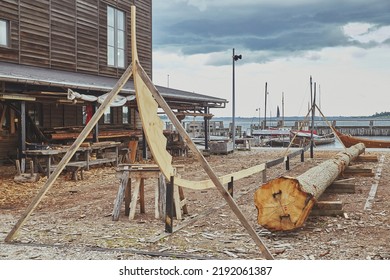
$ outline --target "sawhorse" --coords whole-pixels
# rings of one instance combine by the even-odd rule
[[[112,218],[118,221],[121,204],[125,200],[125,216],[129,216],[129,220],[134,219],[136,211],[137,203],[138,201],[140,205],[140,213],[145,213],[145,179],[157,178],[158,184],[155,188],[155,218],[160,218],[164,217],[165,205],[167,203],[165,196],[162,192],[163,187],[161,187],[165,182],[164,178],[161,174],[160,168],[156,165],[142,164],[120,164],[118,171],[120,178],[120,184],[114,207]],[[174,184],[173,193],[173,204],[177,220],[182,220],[182,214],[188,214],[187,202],[184,196],[184,192],[182,188]],[[135,184],[131,183],[134,178]],[[134,190],[132,191],[132,185],[134,185]],[[180,168],[179,166],[175,168]]]

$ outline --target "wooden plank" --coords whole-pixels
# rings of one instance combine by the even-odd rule
[[[314,204],[313,209],[328,210],[342,210],[343,206],[343,205],[342,201],[318,201]]]
[[[269,160],[266,164],[266,167],[269,168],[285,162],[287,160],[287,156],[284,157],[270,161]]]
[[[378,156],[376,155],[360,155],[356,160],[356,161],[361,162],[378,162]]]
[[[372,170],[371,168],[358,168],[360,167],[355,168],[351,167],[348,167],[344,170],[343,175],[345,176],[354,175],[352,176],[370,177],[374,177],[375,175]]]
[[[381,155],[380,159],[379,160],[379,164],[377,168],[375,179],[375,180],[370,189],[370,191],[365,204],[364,206],[364,210],[371,210],[372,204],[376,195],[377,190],[379,183],[384,162],[385,156],[386,155]]]
[[[124,200],[125,193],[125,189],[127,186],[129,178],[129,171],[124,171],[120,179],[120,184],[118,190],[118,192],[114,203],[114,207],[112,215],[112,220],[114,221],[118,221],[120,212],[121,206]]]
[[[135,19],[135,7],[132,5],[132,36],[133,58],[133,63],[135,67],[135,71],[136,91],[143,91],[145,95],[149,96],[147,101],[154,98],[167,115],[181,136],[195,155],[208,175],[241,223],[258,246],[266,259],[273,259],[272,255],[244,215],[241,211],[236,203],[221,183],[213,170],[191,139],[169,106],[144,71],[138,61],[135,38],[136,38]],[[162,158],[165,162],[158,162],[160,168],[164,174],[168,179],[172,171],[170,168],[161,168],[165,163],[171,164],[166,155],[157,154],[157,160]],[[153,103],[149,102],[141,105],[145,106],[149,103],[152,107],[145,112],[145,110],[139,110],[141,116],[141,112],[144,113],[157,116],[157,108]],[[158,147],[161,149],[161,145],[157,146],[150,149],[158,153],[163,153],[163,151],[158,149]],[[150,142],[148,137],[148,141],[149,147],[158,144],[155,142]],[[161,141],[162,139],[155,135],[157,141]],[[162,128],[154,125],[156,130]],[[137,102],[143,103],[137,97]],[[153,117],[147,116],[149,119],[153,120]],[[158,135],[163,135],[161,130]],[[157,133],[154,131],[148,131],[147,132]]]
[[[344,214],[342,201],[317,201],[314,205],[310,214],[312,216],[340,216]]]
[[[133,220],[135,216],[136,208],[139,194],[140,190],[141,180],[143,179],[137,179],[134,185],[135,185],[134,190],[131,201],[130,206],[129,220]]]
[[[234,176],[234,181],[236,181],[263,171],[267,168],[265,163],[258,165],[245,169],[229,174],[219,177],[219,181],[223,184],[226,184],[230,182],[232,176],[233,178]],[[178,177],[175,178],[175,183],[179,186],[184,187],[189,189],[202,190],[212,188],[216,185],[214,183],[210,178],[209,180],[195,181],[188,180]]]
[[[356,190],[355,183],[341,182],[334,182],[324,191],[327,193],[347,193],[351,194],[356,192]]]
[[[166,183],[164,175],[161,172],[159,175],[158,186],[158,188],[156,192],[156,195],[158,195],[157,201],[154,201],[158,204],[156,208],[155,209],[155,217],[164,219],[165,218],[166,210],[166,199],[165,201],[166,195]]]
[[[331,209],[322,210],[318,209],[312,209],[312,211],[310,213],[311,216],[343,216],[344,212],[343,210]]]
[[[10,243],[31,214],[39,204],[44,196],[49,191],[53,184],[72,157],[80,146],[85,140],[89,133],[90,133],[104,113],[106,109],[110,105],[117,95],[122,89],[132,74],[132,65],[129,65],[125,72],[122,76],[117,82],[104,101],[92,117],[90,121],[85,127],[75,141],[70,147],[68,151],[62,159],[59,164],[55,171],[51,174],[45,184],[38,193],[22,215],[21,217],[6,237],[5,241]]]

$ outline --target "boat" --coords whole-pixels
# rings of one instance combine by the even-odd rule
[[[364,144],[366,148],[390,148],[390,141],[372,139],[362,138],[349,135],[341,133],[341,132],[335,129],[334,130],[340,140],[344,145],[347,148],[352,146],[358,143],[362,143]]]
[[[311,133],[309,132],[295,131],[291,131],[291,139],[293,139],[293,144],[301,147],[306,145],[310,143],[311,139]],[[333,133],[326,135],[319,135],[315,133],[313,133],[313,141],[315,146],[322,145],[330,144],[335,142],[335,137]]]
[[[268,129],[258,129],[254,130],[251,132],[251,136],[255,136],[272,137],[277,137],[288,136],[289,138],[291,128],[270,128]]]
[[[266,144],[267,146],[274,147],[289,147],[290,145],[290,138],[288,137],[275,137],[270,139],[269,139]],[[295,146],[294,144],[293,146]]]

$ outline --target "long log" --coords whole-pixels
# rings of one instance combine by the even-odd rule
[[[256,190],[254,199],[256,208],[258,209],[258,224],[272,231],[279,231],[292,230],[303,226],[313,206],[317,200],[325,190],[354,159],[364,152],[365,148],[364,144],[360,143],[339,153],[332,159],[326,161],[295,178],[289,177],[281,177],[270,181]]]

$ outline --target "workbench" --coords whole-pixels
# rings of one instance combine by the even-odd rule
[[[66,166],[70,171],[75,172],[82,170],[89,170],[90,166],[107,163],[114,163],[116,167],[118,164],[118,157],[120,142],[98,142],[86,147],[79,147],[76,152],[73,158],[74,160],[69,162]],[[60,159],[69,150],[69,146],[63,146],[50,149],[43,149],[25,150],[24,153],[27,157],[31,157],[34,162],[35,172],[44,173],[48,178],[58,165],[54,161],[55,158]],[[91,154],[94,153],[100,154],[101,158],[91,159]],[[104,154],[110,149],[115,149],[115,151],[107,156]],[[77,160],[82,155],[83,160]],[[43,160],[44,165],[41,164]],[[77,179],[77,177],[72,176]]]

